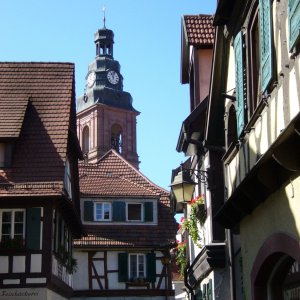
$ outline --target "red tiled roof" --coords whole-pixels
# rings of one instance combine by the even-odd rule
[[[204,15],[200,14],[202,15],[187,15],[183,16],[183,22],[184,28],[188,43],[191,45],[198,46],[212,46],[214,42],[214,37],[213,16],[211,15]]]
[[[141,197],[145,198],[158,199],[158,225],[140,225],[136,226],[132,225],[85,225],[85,229],[89,236],[74,241],[74,245],[78,247],[107,247],[111,246],[134,247],[141,246],[139,247],[167,246],[175,243],[176,227],[176,223],[171,212],[169,192],[159,187],[153,183],[130,164],[114,150],[110,150],[95,164],[80,165],[80,181],[81,197],[105,197],[118,198],[122,197],[127,198]]]
[[[14,145],[12,165],[10,171],[0,173],[0,183],[22,183],[27,182],[34,183],[63,182],[64,176],[64,167],[67,151],[68,134],[70,123],[71,106],[74,101],[74,65],[69,63],[15,63],[1,62],[0,67],[0,137],[12,137],[16,138]],[[19,193],[22,189],[13,187],[5,190],[7,194]]]

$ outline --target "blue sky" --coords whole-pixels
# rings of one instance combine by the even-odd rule
[[[134,107],[141,113],[137,121],[137,146],[139,157],[141,161],[140,168],[141,172],[151,180],[162,187],[169,189],[171,170],[176,167],[185,159],[183,155],[176,152],[176,146],[180,128],[183,121],[189,113],[189,100],[188,85],[180,85],[180,53],[181,31],[181,16],[185,14],[214,14],[217,0],[105,0],[11,0],[1,1],[0,12],[1,61],[48,61],[71,62],[75,63],[76,73],[76,93],[78,97],[83,94],[88,64],[95,58],[94,32],[103,26],[102,17],[102,7],[106,6],[106,27],[113,30],[115,35],[114,58],[121,63],[121,72],[124,78],[124,90],[131,93]]]

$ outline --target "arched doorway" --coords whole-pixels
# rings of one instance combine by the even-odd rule
[[[292,237],[284,233],[277,233],[268,238],[259,251],[253,266],[251,274],[252,294],[252,299],[257,300],[300,300],[300,247],[299,242]]]

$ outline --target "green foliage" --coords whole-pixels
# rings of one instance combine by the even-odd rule
[[[76,259],[72,257],[72,254],[64,249],[64,247],[60,246],[56,255],[56,257],[60,264],[64,266],[69,274],[72,274],[77,271],[78,268],[77,261]]]
[[[12,238],[3,239],[0,243],[0,247],[1,249],[5,249],[18,250],[25,249],[25,242],[23,238],[21,237],[18,237],[10,239]]]
[[[197,196],[199,197],[193,199],[190,203],[191,207],[190,212],[189,219],[184,219],[182,225],[184,230],[187,230],[193,241],[197,246],[201,247],[201,239],[199,235],[198,225],[199,223],[202,227],[203,226],[206,218],[206,213],[204,205],[204,200],[203,196]]]
[[[184,271],[187,263],[186,258],[186,244],[185,242],[181,242],[180,244],[179,242],[176,248],[176,264],[177,264],[179,268],[179,272],[182,277],[184,277]]]

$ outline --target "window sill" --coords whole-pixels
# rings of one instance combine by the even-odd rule
[[[255,123],[261,115],[262,112],[265,107],[268,106],[268,99],[261,99],[255,110],[250,118],[249,122],[246,125],[243,131],[245,135],[247,133],[248,133],[252,130]]]
[[[223,156],[222,159],[225,165],[228,165],[238,152],[239,148],[239,143],[237,140],[236,142],[232,142]]]
[[[131,282],[126,282],[126,289],[130,288],[131,287],[147,287],[145,288],[150,289],[150,283],[148,282],[135,282],[129,281]]]

